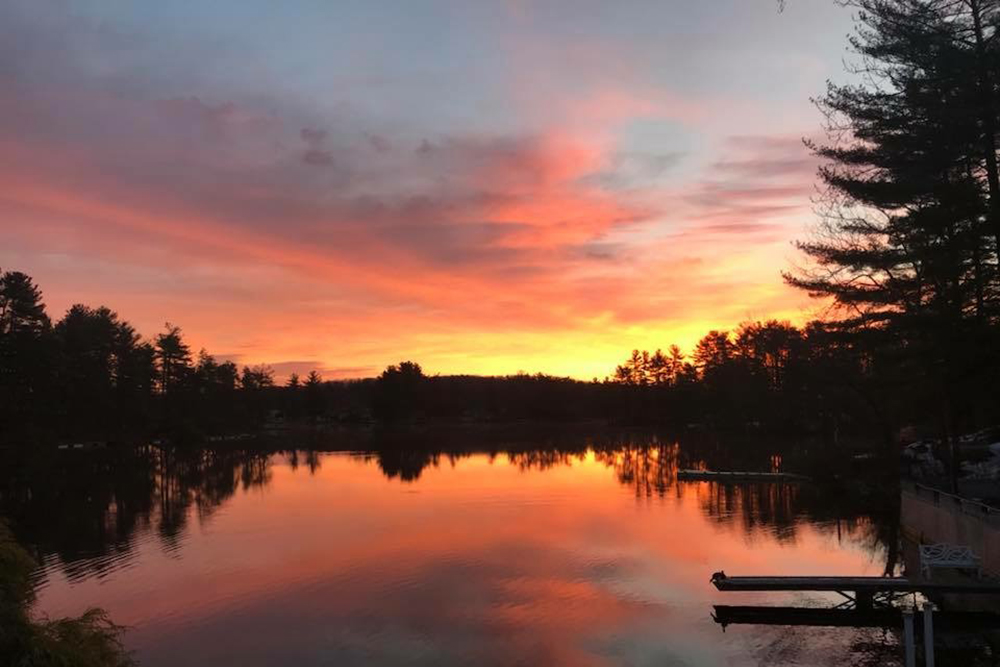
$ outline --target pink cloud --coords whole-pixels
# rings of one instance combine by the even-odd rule
[[[707,106],[639,84],[612,59],[595,87],[580,94],[538,89],[539,81],[525,80],[524,107],[545,106],[540,129],[534,132],[429,134],[403,130],[394,134],[348,118],[319,122],[296,102],[266,104],[235,95],[216,99],[152,90],[144,79],[122,75],[109,83],[66,56],[69,51],[97,47],[72,44],[65,50],[31,52],[36,69],[20,77],[0,77],[0,210],[5,219],[0,263],[36,274],[56,305],[89,298],[110,304],[150,334],[166,319],[183,324],[198,346],[237,352],[248,362],[275,361],[290,368],[371,369],[401,356],[424,353],[431,369],[479,363],[493,351],[509,365],[521,349],[532,370],[549,355],[563,355],[560,368],[587,351],[588,337],[619,336],[625,350],[629,326],[667,332],[683,321],[708,320],[707,310],[731,314],[733,301],[751,308],[791,303],[719,278],[711,263],[689,259],[717,256],[719,241],[768,246],[785,239],[787,218],[807,209],[813,166],[801,145],[786,137],[737,137],[726,144],[727,157],[681,185],[662,186],[655,180],[680,162],[679,154],[645,155],[620,151],[614,130],[637,116],[695,121]],[[743,278],[754,284],[779,280],[769,259]],[[585,63],[603,56],[599,46],[566,55]],[[562,351],[545,337],[569,340]],[[512,335],[531,343],[507,343]]]

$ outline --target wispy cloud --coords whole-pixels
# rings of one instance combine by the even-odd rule
[[[531,123],[438,125],[405,108],[387,109],[379,119],[289,93],[279,78],[264,68],[256,86],[243,74],[218,87],[203,65],[233,58],[234,45],[174,38],[69,13],[62,4],[12,2],[0,9],[0,193],[0,262],[37,274],[57,308],[80,299],[107,301],[149,333],[166,318],[184,324],[198,346],[236,350],[246,362],[271,361],[284,373],[319,366],[333,376],[364,374],[397,357],[421,355],[431,370],[509,370],[538,368],[583,374],[608,363],[612,346],[631,347],[628,335],[649,337],[732,313],[734,301],[747,308],[791,306],[790,294],[774,295],[777,268],[766,260],[738,281],[720,279],[719,242],[772,247],[789,239],[788,220],[807,211],[814,165],[796,136],[763,134],[732,137],[705,167],[691,167],[691,148],[660,140],[638,151],[626,141],[636,119],[672,123],[696,133],[714,98],[680,93],[639,80],[604,44],[565,53],[567,63],[592,62],[593,78],[561,83],[525,75],[510,93],[511,113],[532,118]],[[591,363],[576,360],[591,340],[602,349]],[[764,292],[745,287],[767,281]]]

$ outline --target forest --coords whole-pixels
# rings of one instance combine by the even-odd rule
[[[111,441],[161,436],[190,441],[276,426],[324,427],[381,424],[552,422],[596,421],[617,425],[705,426],[728,430],[818,434],[861,433],[891,437],[900,426],[917,424],[936,434],[948,426],[965,430],[994,421],[998,409],[996,392],[965,387],[969,399],[947,412],[923,363],[890,337],[880,345],[841,323],[813,322],[801,328],[779,321],[743,322],[733,331],[708,331],[688,356],[673,344],[666,353],[634,350],[606,379],[583,381],[540,374],[496,377],[426,375],[418,363],[406,361],[388,366],[376,379],[324,380],[319,372],[279,379],[268,365],[238,367],[233,361],[220,361],[204,350],[193,354],[179,327],[170,325],[148,341],[111,308],[74,305],[54,325],[45,311],[41,290],[28,275],[10,270],[0,277],[0,352],[3,356],[0,435],[14,443],[89,439]],[[996,372],[986,369],[982,376],[993,379]]]

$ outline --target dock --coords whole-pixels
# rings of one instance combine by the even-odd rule
[[[975,594],[1000,594],[1000,583],[974,581],[969,583],[916,581],[903,577],[853,576],[727,576],[723,571],[712,575],[711,581],[719,591],[730,592],[795,591],[836,592],[860,609],[871,609],[874,601],[879,598],[890,599],[894,596],[909,593],[937,594],[944,593]]]
[[[903,610],[894,607],[876,608],[871,610],[787,607],[715,605],[712,617],[715,622],[725,627],[732,624],[829,627],[901,627],[903,623]],[[988,612],[962,611],[934,612],[934,623],[937,629],[944,630],[1000,629],[1000,615]],[[919,630],[923,624],[921,611],[913,611],[915,625]]]
[[[756,482],[789,482],[794,483],[811,481],[807,476],[790,473],[768,472],[711,471],[695,470],[681,470],[677,472],[677,481],[711,481],[723,483]]]

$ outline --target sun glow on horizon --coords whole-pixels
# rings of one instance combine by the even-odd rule
[[[800,141],[819,126],[808,99],[822,79],[840,71],[839,42],[849,16],[831,7],[771,14],[732,0],[711,10],[685,6],[577,12],[564,7],[476,8],[444,0],[423,12],[398,7],[400,21],[378,28],[387,47],[376,54],[355,39],[352,25],[373,25],[373,8],[360,7],[334,16],[318,6],[287,13],[265,3],[223,12],[228,0],[203,7],[105,7],[13,1],[0,10],[0,42],[11,72],[0,76],[0,175],[0,268],[27,272],[39,283],[55,321],[74,303],[110,306],[150,339],[169,321],[182,327],[192,347],[241,364],[272,364],[279,376],[318,368],[328,378],[370,377],[403,358],[419,361],[429,373],[500,375],[538,372],[587,380],[608,376],[633,348],[656,350],[676,343],[687,353],[709,329],[731,329],[747,319],[808,320],[816,305],[781,282],[780,273],[795,255],[790,245],[808,226],[816,163]],[[720,54],[687,38],[711,27],[733,53]],[[452,37],[430,48],[415,36],[438,27],[447,19]],[[782,76],[789,58],[808,65],[808,81]],[[767,96],[738,83],[762,75],[770,79]]]

